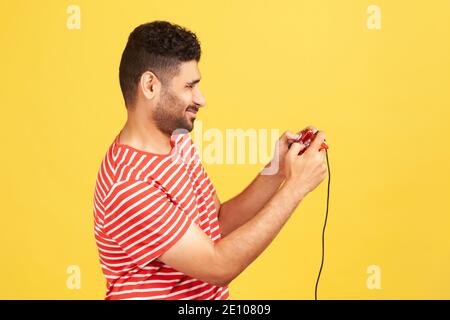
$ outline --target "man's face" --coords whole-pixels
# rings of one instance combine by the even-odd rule
[[[195,60],[181,63],[178,75],[172,78],[170,83],[162,86],[160,98],[153,112],[153,118],[158,128],[163,132],[171,135],[176,129],[184,129],[190,132],[193,128],[197,110],[206,103],[205,99],[201,93],[197,83],[201,80],[197,62]]]

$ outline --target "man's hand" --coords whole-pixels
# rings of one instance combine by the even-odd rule
[[[318,186],[322,182],[326,175],[327,171],[327,166],[325,161],[326,155],[326,149],[320,149],[322,144],[325,139],[325,132],[319,131],[316,137],[308,148],[303,154],[299,156],[299,152],[305,148],[305,145],[295,142],[292,145],[286,156],[285,162],[286,170],[286,179],[285,186],[291,189],[293,194],[300,199],[301,199]]]
[[[311,129],[314,133],[319,130],[313,126],[309,126],[304,129],[299,131],[298,133],[294,133],[290,131],[285,131],[276,143],[275,148],[274,154],[273,158],[266,168],[270,167],[272,170],[274,169],[276,170],[270,172],[273,174],[281,176],[284,180],[286,176],[285,163],[285,158],[289,148],[290,144],[300,137],[299,133],[306,129]]]

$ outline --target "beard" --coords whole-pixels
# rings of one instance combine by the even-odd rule
[[[188,106],[179,98],[168,89],[163,88],[161,92],[161,98],[158,102],[152,115],[156,125],[160,131],[168,135],[172,135],[177,131],[184,131],[191,132],[194,125],[195,118],[188,117],[186,113],[187,109],[190,108],[198,110],[198,105],[190,105]]]

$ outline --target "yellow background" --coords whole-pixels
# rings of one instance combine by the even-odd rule
[[[93,235],[92,201],[96,174],[104,154],[126,119],[118,78],[119,60],[129,32],[139,24],[157,19],[165,19],[187,27],[198,34],[204,52],[199,67],[203,78],[201,86],[208,103],[199,114],[204,129],[257,128],[298,130],[311,124],[325,131],[330,148],[331,186],[329,217],[326,236],[326,259],[319,290],[320,299],[450,299],[450,279],[449,135],[450,79],[450,2],[446,0],[420,1],[224,1],[62,1],[1,1],[0,7],[1,73],[0,87],[2,155],[0,161],[2,212],[0,237],[2,249],[0,299],[104,299],[105,287]],[[231,299],[312,299],[321,256],[321,234],[326,202],[326,180],[304,200],[270,247],[230,285]],[[230,198],[247,185],[260,169],[255,165],[205,165],[222,201]],[[369,4],[377,4],[382,10],[382,30],[369,30],[366,26]],[[68,30],[66,8],[73,3],[81,8],[81,30]],[[81,269],[81,290],[69,290],[66,285],[68,265],[78,265]],[[366,285],[368,265],[378,265],[381,269],[381,290],[369,290]]]

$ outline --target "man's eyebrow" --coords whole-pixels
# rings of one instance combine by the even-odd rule
[[[187,83],[189,85],[194,85],[200,82],[201,79],[199,79],[201,78],[197,79]]]

